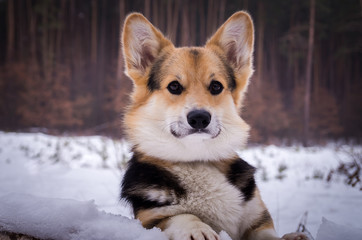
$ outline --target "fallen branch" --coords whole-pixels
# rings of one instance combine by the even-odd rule
[[[41,240],[41,239],[33,237],[34,236],[24,235],[26,234],[15,233],[4,231],[0,231],[0,240]]]
[[[309,230],[308,231],[306,227],[307,223],[308,211],[306,211],[303,215],[296,231],[297,232],[301,232],[305,234],[308,238],[310,240],[314,240],[313,236],[312,235]]]

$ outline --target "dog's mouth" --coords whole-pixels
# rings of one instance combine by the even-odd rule
[[[171,125],[170,131],[173,136],[177,138],[182,138],[193,135],[196,136],[200,136],[204,135],[205,137],[210,138],[212,139],[218,137],[221,132],[221,128],[218,126],[211,128],[200,129],[196,129],[190,128],[183,126],[183,124],[179,122],[172,124]]]

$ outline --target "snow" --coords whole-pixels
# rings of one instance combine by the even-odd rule
[[[147,230],[142,228],[139,222],[131,218],[131,210],[127,204],[119,200],[120,184],[126,163],[131,156],[126,142],[98,136],[84,137],[58,137],[41,134],[11,133],[0,133],[0,226],[5,229],[35,234],[39,237],[58,239],[147,239],[164,239],[165,235],[157,229]],[[323,147],[304,148],[299,146],[287,147],[265,146],[251,147],[239,153],[242,158],[258,168],[257,181],[263,198],[274,220],[277,232],[281,235],[295,231],[304,213],[308,212],[306,227],[318,240],[333,239],[328,237],[330,227],[342,233],[346,224],[356,236],[362,236],[360,229],[362,220],[362,192],[345,184],[343,178],[336,176],[329,184],[325,180],[328,172],[338,165],[340,161],[351,161],[348,152],[352,151],[352,146],[345,146],[333,143]],[[223,240],[231,240],[224,231],[219,234]],[[361,150],[361,145],[353,148]],[[323,217],[329,219],[322,222]]]
[[[280,147],[272,146],[251,148],[239,153],[242,158],[258,168],[257,177],[257,181],[262,197],[266,204],[273,218],[277,232],[281,235],[285,233],[296,231],[299,223],[304,213],[308,211],[307,228],[315,237],[322,218],[324,217],[339,224],[343,224],[355,227],[360,227],[362,220],[362,192],[355,188],[350,187],[345,184],[342,178],[335,176],[334,181],[327,183],[325,180],[330,170],[336,168],[341,161],[350,161],[349,151],[356,150],[349,146],[339,146],[331,144],[323,148],[317,147],[303,148],[295,146],[293,147]],[[362,146],[357,146],[359,152]]]
[[[89,239],[87,240],[108,239],[136,240],[155,240],[153,239],[167,240],[167,238],[160,230],[156,228],[149,230],[144,229],[138,220],[131,220],[125,217],[113,215],[97,209],[96,205],[92,201],[82,202],[73,200],[44,198],[21,194],[10,194],[0,198],[0,226],[11,232],[18,232],[43,239],[76,240]]]
[[[94,200],[96,205],[102,210],[116,214],[120,214],[130,216],[130,212],[128,208],[120,206],[119,201],[119,187],[123,172],[119,170],[119,166],[125,166],[126,162],[130,156],[126,154],[128,147],[123,141],[115,141],[102,137],[57,137],[40,134],[8,133],[0,133],[0,195],[13,192],[29,194],[42,197],[55,198],[67,198],[82,201]],[[107,146],[106,151],[108,155],[105,162],[105,155],[100,153],[104,146]]]
[[[323,217],[322,222],[322,223],[318,231],[317,236],[317,240],[342,240],[340,239],[347,240],[360,240],[362,235],[362,228],[353,228],[349,226],[347,226],[339,225],[324,218]]]

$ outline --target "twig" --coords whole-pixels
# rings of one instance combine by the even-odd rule
[[[313,240],[315,239],[313,237],[309,230],[308,231],[306,227],[307,223],[308,211],[306,211],[303,215],[296,231],[297,232],[302,232],[306,234],[308,238],[308,239]]]

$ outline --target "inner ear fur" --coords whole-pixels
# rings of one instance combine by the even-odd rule
[[[164,37],[162,33],[151,24],[142,14],[137,13],[129,14],[125,20],[122,35],[122,42],[124,59],[125,59],[126,74],[132,78],[137,85],[142,83],[140,81],[145,78],[150,67],[164,48],[168,46],[173,47],[172,43]]]
[[[252,20],[249,14],[243,11],[239,11],[232,15],[216,32],[206,43],[206,47],[216,46],[220,48],[229,63],[233,68],[237,71],[247,65],[252,65],[252,57],[254,46],[254,29]]]

